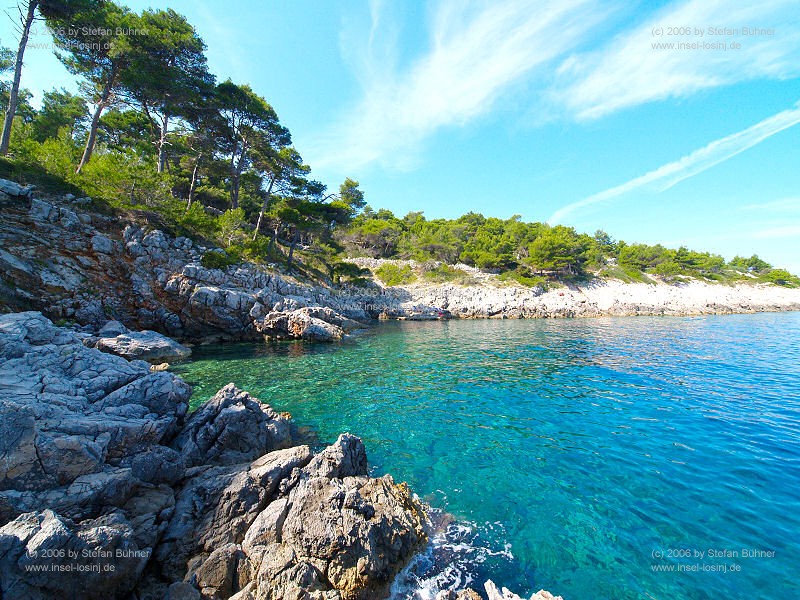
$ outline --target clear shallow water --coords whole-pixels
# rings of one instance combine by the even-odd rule
[[[195,386],[195,402],[203,401],[230,380],[311,428],[327,443],[349,430],[365,440],[372,469],[408,481],[419,495],[457,519],[444,525],[434,547],[405,573],[398,596],[431,597],[436,588],[489,578],[522,594],[546,588],[571,600],[618,598],[800,598],[800,313],[716,317],[390,323],[341,346],[294,343],[270,345],[239,344],[196,348],[194,361],[174,369]],[[773,553],[744,559],[742,549]],[[709,556],[709,550],[735,552],[727,558]]]

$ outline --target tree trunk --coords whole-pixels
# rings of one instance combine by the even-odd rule
[[[276,224],[272,230],[272,233],[269,245],[267,251],[267,255],[270,256],[277,245],[277,238],[278,234],[279,224]]]
[[[294,235],[293,235],[287,259],[287,273],[290,273],[291,271],[294,250],[298,241],[299,237],[299,229],[295,229]]]
[[[231,177],[231,188],[230,193],[231,209],[235,209],[238,208],[239,180],[241,169],[241,161],[240,159],[238,166],[236,162],[236,157],[238,150],[238,140],[235,141],[231,155],[230,167]]]
[[[253,237],[253,241],[256,241],[262,223],[263,217],[268,207],[269,202],[271,194],[275,180],[275,175],[270,180],[269,186],[265,196],[262,205],[258,218]]]
[[[27,43],[31,26],[34,19],[39,0],[29,0],[28,5],[28,10],[24,21],[16,59],[14,76],[9,96],[9,103],[4,122],[2,137],[0,140],[0,152],[3,156],[7,155],[10,143],[11,128],[16,111],[18,102],[18,95],[23,64],[23,58]]]
[[[99,121],[103,111],[108,107],[109,102],[116,78],[116,68],[113,68],[105,85],[93,116],[85,148],[80,162],[75,172],[79,174],[82,169],[90,159],[96,142]]]
[[[200,160],[202,156],[202,152],[196,159],[194,167],[192,173],[188,195],[188,200],[186,210],[188,211],[192,205],[193,197],[196,185],[198,169]]]
[[[166,140],[168,128],[169,116],[165,111],[162,117],[162,121],[160,134],[158,144],[158,156],[157,173],[163,173],[165,166],[166,160],[165,147],[167,143]]]

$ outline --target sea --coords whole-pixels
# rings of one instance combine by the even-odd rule
[[[329,345],[298,342],[197,346],[191,360],[172,369],[194,386],[193,404],[197,406],[230,381],[280,411],[289,411],[305,435],[321,448],[346,430],[364,439],[372,474],[403,480],[430,506],[435,533],[429,546],[397,577],[392,598],[433,599],[438,591],[471,586],[482,593],[487,578],[525,597],[542,588],[570,600],[800,598],[800,313],[687,317],[632,317],[544,320],[467,320],[383,323],[344,342]]]

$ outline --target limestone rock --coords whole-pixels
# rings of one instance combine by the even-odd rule
[[[371,598],[385,595],[396,573],[427,540],[427,519],[422,507],[404,484],[396,485],[390,476],[374,479],[366,477],[366,456],[361,441],[353,436],[344,435],[302,470],[287,497],[275,500],[264,509],[253,522],[241,545],[254,571],[256,586],[249,593],[258,600],[274,600],[306,594],[320,598]]]
[[[346,433],[340,435],[336,442],[315,456],[304,470],[309,477],[340,478],[358,476],[366,476],[368,472],[366,452],[363,443],[358,437]]]
[[[271,451],[290,446],[292,441],[289,421],[270,407],[237,388],[231,383],[222,388],[218,393],[192,415],[177,438],[174,445],[189,466],[204,464],[230,464],[248,462]]]
[[[203,552],[209,553],[226,543],[240,543],[244,538],[248,529],[258,515],[274,498],[281,482],[289,476],[293,469],[305,466],[312,457],[308,447],[300,446],[268,453],[251,464],[224,466],[203,469],[188,480],[177,496],[175,515],[164,534],[164,538],[156,553],[163,572],[169,577],[182,577],[190,558]]]
[[[80,598],[88,600],[127,597],[135,586],[150,554],[150,548],[139,548],[131,541],[132,527],[118,511],[78,525],[47,510],[42,512],[27,513],[0,528],[0,597],[21,599]],[[69,568],[81,568],[79,576]],[[45,576],[37,569],[49,568]],[[113,564],[113,570],[103,568]]]
[[[342,324],[355,323],[327,309],[317,308],[313,310],[304,308],[288,312],[270,312],[261,320],[255,323],[256,330],[270,338],[283,339],[302,339],[310,341],[320,341],[327,342],[340,340],[345,335],[345,331],[341,326],[313,315],[320,315]]]
[[[143,463],[147,450],[173,437],[186,412],[190,388],[170,373],[150,373],[145,363],[130,363],[124,359],[87,348],[69,331],[56,327],[38,312],[0,315],[0,456],[0,493],[4,522],[23,512],[52,508],[69,515],[84,518],[96,516],[103,506],[125,502],[141,481],[119,463],[134,453],[144,454],[134,466],[138,474],[157,483],[174,476],[146,469]]]
[[[102,351],[107,352],[133,360],[137,359],[155,363],[167,362],[185,359],[189,357],[191,353],[190,349],[167,337],[154,331],[145,330],[138,332],[129,332],[120,334],[114,337],[101,337],[96,343],[95,347]]]
[[[28,197],[35,186],[21,186],[14,182],[4,179],[0,179],[0,191],[12,197]]]
[[[149,365],[86,347],[75,333],[55,326],[38,312],[0,315],[0,495],[0,597],[45,600],[67,597],[155,600],[189,598],[255,600],[297,598],[324,600],[362,600],[385,596],[394,577],[428,539],[425,510],[404,484],[397,485],[389,476],[369,478],[365,447],[359,438],[345,433],[315,457],[307,446],[292,446],[291,422],[231,383],[185,420],[190,387],[169,372],[150,372]],[[78,572],[65,570],[46,575],[29,569],[45,550],[65,553],[54,557],[90,570]],[[161,236],[151,236],[146,247],[161,248]],[[117,333],[124,326],[107,322],[104,332]]]
[[[487,594],[488,600],[524,600],[524,599],[505,588],[500,589],[490,580],[485,582],[484,587]],[[553,596],[551,593],[541,589],[540,591],[532,595],[530,600],[563,600],[562,596]]]

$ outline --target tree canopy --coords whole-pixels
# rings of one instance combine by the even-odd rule
[[[149,9],[138,13],[112,0],[31,0],[20,3],[20,42],[16,52],[0,47],[0,103],[6,114],[3,138],[9,145],[12,159],[62,180],[115,207],[155,210],[174,231],[210,240],[224,249],[207,261],[219,266],[243,258],[283,264],[285,269],[328,277],[332,281],[361,281],[363,272],[343,259],[356,256],[415,260],[428,265],[428,280],[469,280],[449,265],[463,263],[528,285],[544,279],[579,279],[596,275],[646,282],[651,275],[670,280],[687,276],[711,279],[751,278],[793,285],[796,279],[757,257],[726,259],[711,253],[615,240],[602,229],[590,235],[565,226],[525,221],[518,215],[505,219],[469,212],[455,219],[429,219],[419,210],[398,217],[388,209],[372,209],[358,180],[348,176],[332,191],[315,179],[273,106],[247,84],[216,78],[208,69],[205,43],[187,18],[171,9]],[[79,83],[79,95],[57,88],[45,93],[38,111],[29,104],[30,93],[19,85],[27,33],[33,20],[43,18],[50,27],[58,57]],[[383,276],[392,281],[410,281],[414,275],[403,268],[385,267]]]

